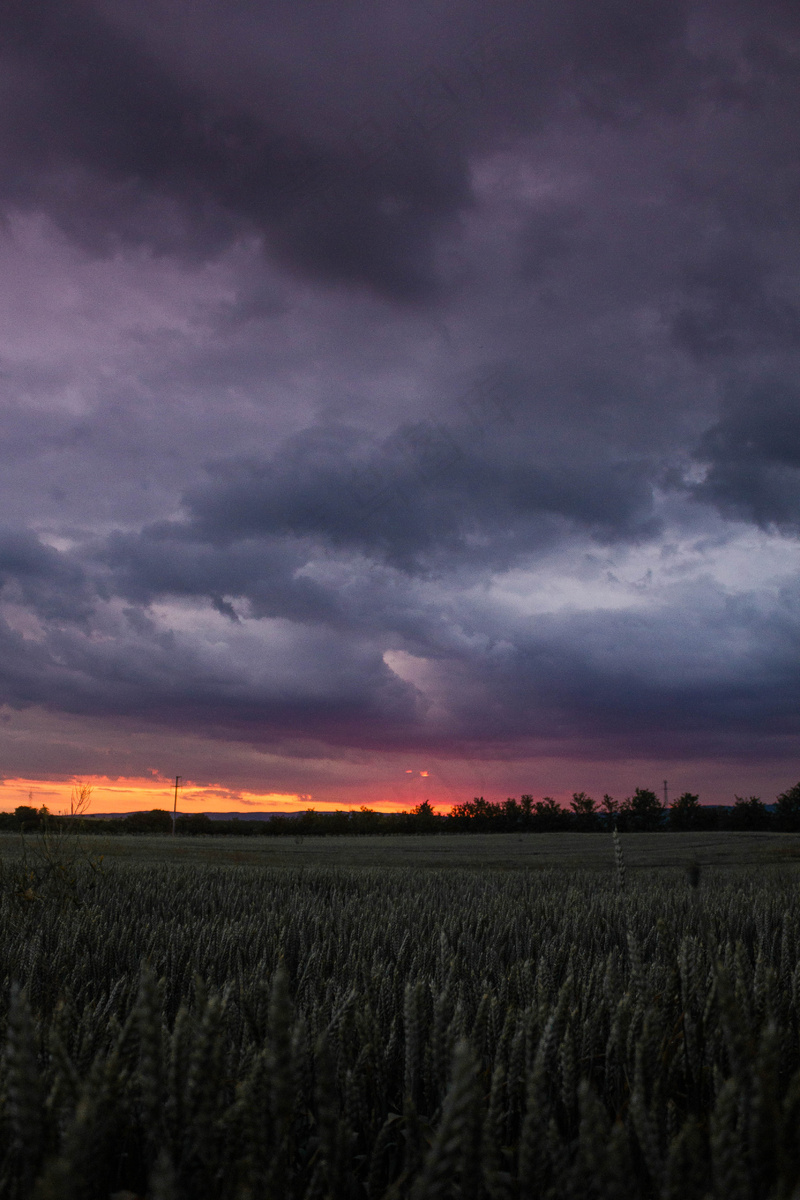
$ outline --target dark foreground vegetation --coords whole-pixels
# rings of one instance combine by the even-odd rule
[[[51,842],[49,871],[23,857],[3,862],[1,893],[4,1053],[0,1070],[0,1196],[15,1200],[94,1200],[125,1192],[152,1200],[271,1198],[560,1199],[791,1200],[800,1182],[800,903],[795,876],[681,871],[632,875],[618,852],[617,873],[304,870],[104,866],[68,843]]]
[[[493,804],[480,797],[453,807],[448,814],[439,814],[427,801],[408,812],[381,813],[364,807],[356,811],[319,812],[311,810],[296,816],[273,815],[270,820],[212,820],[204,814],[178,815],[174,828],[177,835],[292,836],[459,833],[560,832],[597,832],[617,829],[621,832],[687,831],[800,831],[800,782],[777,797],[775,804],[768,806],[757,796],[736,797],[732,806],[701,806],[698,795],[686,792],[665,806],[651,789],[636,788],[633,795],[619,802],[607,795],[599,802],[582,792],[575,793],[567,809],[548,796],[536,802],[530,794]],[[83,833],[154,834],[172,832],[172,813],[158,809],[133,813],[117,820],[80,818]],[[74,817],[61,817],[31,806],[20,806],[12,813],[0,813],[0,831],[38,831],[50,826],[74,822]]]

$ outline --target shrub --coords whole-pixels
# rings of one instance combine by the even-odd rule
[[[172,829],[172,815],[165,810],[154,809],[149,811],[132,813],[123,818],[120,823],[124,827],[124,831],[130,833],[147,833],[151,834],[170,833]]]

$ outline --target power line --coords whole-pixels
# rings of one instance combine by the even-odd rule
[[[172,836],[175,836],[176,827],[177,805],[178,790],[181,782],[181,777],[176,775],[174,789],[174,799],[172,819]]]

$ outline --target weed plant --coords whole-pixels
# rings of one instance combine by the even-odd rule
[[[0,1010],[5,1047],[0,1074],[0,1196],[13,1200],[94,1200],[125,1192],[152,1200],[464,1199],[637,1200],[790,1200],[800,1194],[800,897],[790,877],[745,875],[698,880],[697,873],[629,877],[625,886],[596,874],[114,867],[98,872],[87,863],[75,865],[77,904],[42,895],[33,900],[7,886],[0,897]]]
[[[19,855],[8,863],[0,859],[0,893],[10,893],[18,899],[27,903],[81,904],[86,887],[92,875],[103,870],[103,855],[96,855],[83,838],[80,820],[51,821],[49,815],[40,822],[32,835],[20,835]]]

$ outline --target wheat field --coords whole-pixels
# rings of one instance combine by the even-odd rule
[[[609,833],[547,832],[467,833],[377,836],[279,837],[124,835],[89,834],[82,838],[87,854],[104,857],[106,862],[164,866],[178,864],[306,868],[323,867],[458,869],[524,871],[544,869],[613,872],[613,855]],[[800,834],[750,831],[693,832],[670,831],[624,835],[626,861],[633,873],[678,869],[697,859],[706,871],[733,870],[744,867],[780,865],[800,869]],[[0,862],[17,859],[24,843],[19,834],[0,831]],[[24,842],[35,847],[38,835],[28,834]]]
[[[230,867],[74,862],[24,878],[19,863],[4,864],[0,897],[3,1053],[0,1081],[0,1195],[8,1200],[131,1197],[167,1200],[482,1198],[738,1200],[800,1197],[800,900],[794,876],[777,870],[713,875],[691,888],[683,871],[626,872],[624,852],[617,872]]]

